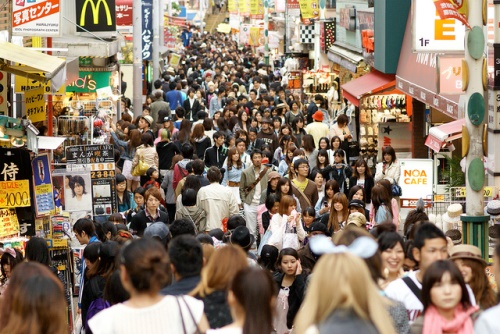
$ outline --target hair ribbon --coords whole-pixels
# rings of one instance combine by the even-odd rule
[[[369,237],[360,237],[353,241],[349,246],[341,245],[337,246],[332,242],[330,238],[323,235],[317,235],[310,239],[309,243],[311,248],[312,252],[319,255],[326,254],[334,254],[345,253],[347,252],[364,259],[372,257],[378,249],[378,243]]]

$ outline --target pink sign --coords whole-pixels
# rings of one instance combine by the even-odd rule
[[[462,57],[438,57],[438,93],[442,94],[446,94],[459,95],[463,94],[462,87]]]

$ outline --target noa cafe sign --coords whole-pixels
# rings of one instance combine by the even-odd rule
[[[92,72],[80,71],[78,79],[71,83],[66,85],[66,92],[72,92],[87,93],[96,92],[97,89],[107,87],[111,85],[111,72]]]
[[[433,194],[433,181],[434,177],[433,168],[433,163],[432,159],[400,159],[400,169],[401,173],[398,185],[399,184],[402,189],[402,194],[401,199],[406,199],[425,198]]]

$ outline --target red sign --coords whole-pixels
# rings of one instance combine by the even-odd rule
[[[459,11],[461,6],[460,7],[452,1],[448,0],[433,0],[438,14],[441,19],[455,19],[463,23],[467,28],[471,29],[466,16]]]
[[[116,0],[116,25],[119,26],[132,26],[133,24],[133,0]]]
[[[13,16],[12,26],[15,27],[29,23],[54,14],[59,13],[60,9],[59,4],[59,0],[52,1],[47,1],[40,3],[14,11],[13,12]],[[17,1],[15,5],[20,6],[21,2]]]
[[[286,7],[289,9],[299,9],[300,7],[299,0],[286,0]]]

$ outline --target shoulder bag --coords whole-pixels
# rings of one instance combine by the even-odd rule
[[[300,244],[298,238],[298,236],[296,232],[296,228],[290,228],[288,222],[285,222],[286,225],[285,230],[283,237],[283,240],[282,249],[287,248],[292,248],[296,250],[300,248]]]
[[[189,313],[191,319],[196,328],[194,334],[203,334],[200,329],[197,322],[196,321],[189,306],[182,296],[176,296],[176,301],[178,306],[184,334],[189,334],[186,329],[186,327],[182,310],[179,300],[180,299],[186,307]]]
[[[262,179],[267,172],[268,171],[268,167],[266,166],[260,173],[258,177],[254,182],[244,189],[245,194],[248,195]]]
[[[148,169],[149,169],[149,165],[144,161],[144,157],[143,155],[139,155],[138,163],[134,168],[132,171],[132,176],[140,176],[145,175]]]

